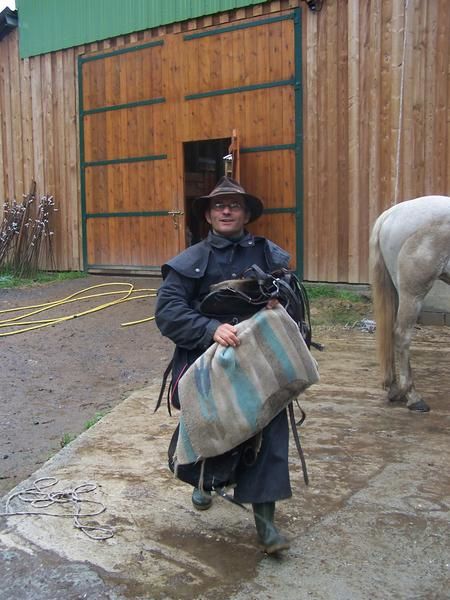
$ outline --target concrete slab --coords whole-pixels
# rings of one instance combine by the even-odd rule
[[[167,467],[167,445],[177,422],[163,411],[152,413],[160,382],[136,392],[47,463],[16,489],[26,489],[39,477],[56,477],[58,489],[72,488],[86,481],[95,481],[99,487],[86,497],[103,502],[107,510],[95,519],[114,528],[113,538],[96,542],[74,527],[72,518],[13,516],[0,520],[0,598],[4,600],[103,599],[213,599],[306,599],[449,598],[450,580],[450,484],[448,438],[450,421],[448,399],[448,339],[435,328],[422,328],[414,344],[413,359],[417,366],[416,378],[433,410],[427,415],[413,414],[402,406],[388,405],[378,387],[373,335],[353,331],[316,333],[317,340],[326,344],[326,352],[318,354],[322,381],[301,399],[308,416],[302,430],[311,483],[307,489],[303,486],[298,458],[291,452],[294,498],[278,505],[278,524],[293,537],[292,549],[279,558],[266,557],[257,546],[252,514],[215,497],[211,510],[199,513],[191,507],[189,487],[174,479]]]

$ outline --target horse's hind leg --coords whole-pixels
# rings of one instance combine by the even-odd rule
[[[435,239],[427,232],[418,232],[409,238],[400,251],[398,259],[398,277],[399,307],[397,315],[395,331],[395,343],[399,359],[398,380],[399,392],[407,399],[407,407],[411,410],[423,412],[429,411],[429,407],[415,389],[413,381],[410,363],[410,348],[413,330],[423,304],[424,298],[431,289],[434,282],[438,278],[445,282],[450,282],[450,264],[445,255],[448,251],[448,243],[433,245]]]
[[[395,334],[395,344],[398,357],[398,383],[397,398],[402,397],[406,398],[406,405],[411,410],[422,412],[429,412],[429,407],[415,389],[410,362],[410,348],[414,327],[417,321],[426,293],[421,294],[417,296],[404,292],[399,295],[399,306],[396,323]]]

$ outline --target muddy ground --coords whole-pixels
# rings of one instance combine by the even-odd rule
[[[119,403],[132,391],[159,381],[172,353],[172,344],[161,336],[153,321],[124,327],[120,324],[147,318],[154,314],[155,297],[139,298],[55,325],[23,333],[0,337],[0,498],[61,449],[62,445],[80,433],[99,415],[107,412]],[[161,282],[159,278],[102,276],[92,275],[84,278],[22,288],[0,289],[0,311],[38,305],[63,299],[84,289],[82,295],[121,292],[66,304],[27,319],[45,319],[72,315],[123,297],[132,285],[136,291],[135,296],[153,293]],[[313,318],[320,324],[330,318],[353,323],[356,317],[370,317],[370,305],[362,302],[358,305],[335,299],[320,299],[312,303]],[[448,328],[422,328],[417,335],[431,333],[439,339],[448,335]],[[345,335],[345,328],[341,326],[328,327],[320,326],[316,332],[333,330],[336,336]],[[33,310],[0,313],[0,320],[17,317]],[[23,327],[0,328],[0,333],[16,331]],[[342,369],[336,363],[336,380]]]
[[[0,497],[32,473],[50,457],[60,450],[62,442],[80,433],[97,414],[107,412],[131,392],[159,379],[171,356],[171,343],[161,337],[153,321],[123,328],[121,323],[143,319],[154,314],[155,297],[148,297],[130,301],[81,317],[41,329],[0,338]],[[161,281],[155,278],[143,278],[90,276],[85,278],[23,288],[0,289],[0,310],[41,304],[67,297],[73,293],[95,285],[123,282],[132,283],[136,289],[155,289]],[[119,298],[124,295],[110,295],[65,305],[31,318],[41,319],[74,314]],[[109,285],[85,293],[94,294],[115,291],[127,291],[130,287]],[[22,313],[0,313],[0,320],[17,316]],[[11,327],[0,329],[0,333],[15,330]]]
[[[0,497],[26,478],[60,449],[62,445],[83,431],[96,416],[107,412],[131,392],[160,379],[172,353],[172,344],[162,337],[153,321],[126,327],[121,324],[146,318],[154,314],[155,297],[137,299],[59,324],[22,333],[0,337]],[[92,286],[109,285],[94,288],[79,295],[99,294],[116,291],[121,293],[68,303],[26,319],[48,319],[72,315],[123,297],[132,284],[135,290],[155,290],[161,282],[159,278],[103,276],[92,275],[84,278],[22,288],[0,289],[0,311],[43,304],[63,299]],[[331,299],[320,299],[312,305],[313,317],[319,322],[340,318],[350,322],[355,318],[355,310],[364,316],[370,308],[363,303],[356,307],[341,300]],[[32,308],[24,311],[0,313],[0,321],[17,317],[32,312]],[[0,334],[21,330],[26,326],[0,328]],[[150,292],[135,292],[136,297]]]
[[[373,334],[339,326],[316,328],[316,338],[327,346],[323,353],[313,352],[319,363],[321,380],[299,399],[308,416],[301,430],[310,479],[308,488],[302,482],[298,458],[291,439],[293,498],[277,506],[277,523],[292,539],[292,548],[281,558],[267,558],[258,547],[251,515],[217,497],[206,514],[192,510],[189,487],[174,479],[167,466],[167,446],[177,419],[164,413],[152,414],[161,372],[169,350],[153,325],[143,325],[143,331],[119,329],[126,316],[118,306],[110,312],[60,325],[54,343],[51,339],[58,327],[1,340],[2,346],[25,367],[17,367],[15,377],[23,388],[8,416],[10,426],[5,427],[12,456],[31,457],[27,469],[35,471],[24,487],[40,476],[55,477],[63,488],[84,481],[98,482],[98,498],[107,506],[101,522],[114,527],[114,538],[99,543],[74,530],[70,519],[9,517],[0,529],[0,598],[11,600],[51,600],[62,597],[72,600],[89,597],[110,600],[178,600],[219,598],[274,600],[383,600],[387,598],[448,600],[450,576],[450,482],[448,469],[449,393],[448,382],[449,328],[423,327],[417,330],[412,353],[417,385],[431,406],[430,414],[413,414],[401,405],[387,403],[378,383]],[[37,439],[42,456],[51,450],[46,441],[53,435],[53,451],[57,451],[61,432],[74,431],[99,409],[116,403],[114,410],[35,472],[38,452],[34,456],[32,442]],[[26,361],[36,360],[36,354],[58,363],[57,367],[40,376],[42,411],[35,396],[23,409],[26,386],[32,386],[36,371],[27,372]],[[127,386],[119,374],[131,373],[130,387],[138,386],[138,372],[149,384],[121,402]],[[151,314],[154,307],[137,301],[131,317],[137,319]],[[50,422],[34,425],[30,412],[38,414]],[[29,432],[41,430],[41,435],[28,440]],[[87,283],[83,281],[69,284],[78,290]],[[351,305],[339,308],[354,317]],[[47,399],[53,393],[62,407]],[[55,286],[44,295],[63,291]],[[27,441],[26,453],[17,449]],[[9,392],[16,387],[7,379]]]

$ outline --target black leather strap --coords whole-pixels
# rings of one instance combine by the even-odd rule
[[[163,395],[166,388],[167,380],[171,372],[173,364],[173,358],[169,363],[164,372],[162,382],[158,399],[154,411],[155,412],[158,410],[162,402]],[[171,415],[170,403],[168,399],[168,407],[169,415]],[[171,388],[171,384],[169,384],[168,395],[169,397]]]
[[[294,413],[293,403],[291,402],[288,407],[290,422],[292,431],[297,450],[299,455],[302,467],[304,481],[307,486],[309,483],[309,478],[307,470],[306,463],[302,447],[301,446],[300,439]],[[300,408],[302,415],[299,425],[305,420],[306,416],[303,410]]]

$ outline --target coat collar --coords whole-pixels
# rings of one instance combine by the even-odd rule
[[[207,241],[210,246],[221,249],[231,247],[229,246],[238,245],[243,247],[254,246],[255,242],[253,235],[246,231],[245,230],[242,237],[236,240],[219,235],[214,233],[210,231],[208,234]]]

